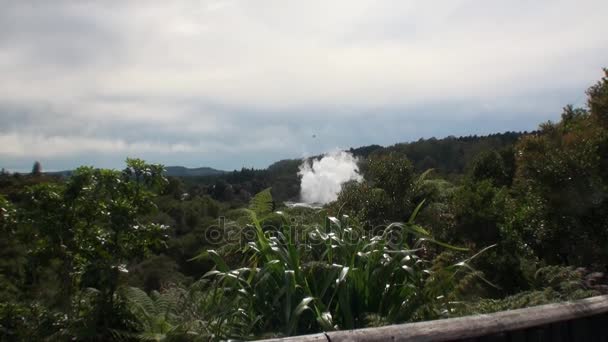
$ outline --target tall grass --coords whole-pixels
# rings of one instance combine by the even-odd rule
[[[439,318],[448,314],[460,274],[470,273],[469,259],[437,268],[432,263],[429,246],[461,252],[465,250],[435,241],[426,230],[413,222],[421,206],[416,209],[408,222],[391,224],[373,234],[350,222],[347,216],[336,217],[325,216],[323,222],[311,222],[305,225],[296,225],[287,213],[279,212],[283,220],[279,226],[269,228],[263,224],[265,216],[271,214],[269,191],[265,191],[254,198],[248,212],[255,238],[242,249],[248,258],[245,266],[231,269],[215,250],[204,251],[198,258],[211,258],[217,266],[203,277],[205,287],[217,307],[225,307],[229,302],[231,312],[224,317],[242,316],[248,329],[226,330],[221,331],[221,338],[249,338],[271,334],[280,336],[343,329],[349,329],[373,325]]]

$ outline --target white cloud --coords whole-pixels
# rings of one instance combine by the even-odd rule
[[[176,152],[191,152],[196,148],[187,144],[179,143],[168,144],[148,142],[139,142],[129,143],[121,139],[113,140],[100,138],[75,136],[55,136],[29,135],[12,133],[10,134],[0,134],[0,155],[11,156],[19,156],[26,155],[34,158],[45,157],[63,157],[79,153],[89,153],[93,152],[104,153],[125,153],[129,154],[151,152],[161,153]]]
[[[363,117],[375,115],[375,128],[381,130],[387,125],[426,127],[418,130],[442,135],[446,129],[431,132],[425,125],[486,115],[489,127],[477,122],[471,134],[487,128],[498,129],[507,112],[514,118],[528,118],[519,127],[532,127],[569,102],[578,101],[585,88],[600,76],[600,67],[608,65],[608,38],[603,31],[608,2],[597,0],[565,1],[501,1],[461,0],[439,1],[356,0],[322,1],[163,1],[79,2],[66,0],[49,2],[23,1],[3,5],[0,21],[0,127],[1,138],[9,145],[0,147],[0,157],[29,158],[36,152],[67,156],[85,151],[141,151],[198,152],[205,156],[235,151],[230,158],[245,158],[266,153],[298,154],[302,149],[308,149],[310,132],[340,127],[340,139],[326,141],[316,149],[340,145],[391,142],[413,138],[417,131],[389,136],[377,131],[362,142],[354,132],[361,135]],[[46,149],[36,150],[27,144],[45,141]],[[454,105],[470,108],[469,112],[454,109]]]

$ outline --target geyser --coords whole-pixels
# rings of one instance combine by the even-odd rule
[[[342,151],[325,154],[321,159],[316,159],[311,162],[306,161],[300,166],[298,174],[301,178],[301,200],[306,203],[312,204],[313,203],[325,204],[330,202],[336,200],[343,183],[353,180],[360,182],[363,179],[359,172],[356,158],[352,154]]]

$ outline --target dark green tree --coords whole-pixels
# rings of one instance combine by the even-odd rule
[[[411,202],[414,195],[414,184],[415,180],[414,169],[411,163],[405,155],[393,152],[388,154],[378,155],[370,158],[367,168],[368,177],[373,187],[381,189],[384,191],[391,205],[385,219],[399,221],[406,221],[410,214],[416,204]]]
[[[335,203],[332,207],[336,213],[341,213],[346,214],[359,221],[365,223],[367,230],[386,223],[386,218],[391,206],[390,201],[385,191],[380,188],[373,188],[366,182],[360,183],[354,182],[350,182],[343,185],[342,189]]]
[[[40,162],[36,161],[35,162],[33,165],[31,173],[32,175],[37,176],[41,175],[42,171],[42,168]]]
[[[515,215],[513,207],[517,205],[511,198],[506,187],[496,187],[491,180],[487,179],[479,182],[468,181],[459,190],[454,193],[450,207],[452,211],[453,227],[446,235],[451,241],[468,245],[475,251],[491,245],[497,245],[478,259],[478,269],[484,273],[492,283],[497,284],[501,288],[487,288],[490,294],[497,295],[507,293],[514,293],[528,287],[521,266],[521,260],[528,257],[528,251],[518,231],[513,229],[509,224]]]
[[[500,226],[503,220],[502,211],[503,213],[506,191],[496,188],[489,179],[477,183],[469,182],[459,189],[454,195],[451,206],[455,220],[454,234],[453,235],[474,243],[476,248],[481,248],[498,242],[500,238]]]
[[[516,189],[520,194],[520,198],[536,197],[534,209],[538,212],[532,216],[543,218],[532,234],[533,238],[531,243],[539,257],[551,263],[560,263],[576,265],[594,265],[599,268],[604,268],[608,255],[608,231],[604,228],[608,218],[608,202],[606,194],[608,190],[608,130],[605,125],[606,97],[608,84],[605,76],[599,83],[588,90],[590,112],[568,106],[564,109],[561,122],[555,123],[548,122],[542,125],[540,134],[526,136],[517,144],[517,168],[515,182]]]
[[[489,180],[494,184],[498,186],[509,185],[511,180],[501,154],[494,150],[486,151],[479,154],[474,161],[470,172],[472,180],[476,182],[485,180]]]
[[[608,127],[608,69],[604,69],[605,76],[597,83],[593,86],[589,88],[587,92],[588,98],[587,102],[592,116],[601,124],[605,127]]]
[[[16,210],[12,204],[0,195],[0,293],[0,302],[7,302],[22,298],[25,284],[26,248],[20,243],[18,233],[16,226],[17,214]]]

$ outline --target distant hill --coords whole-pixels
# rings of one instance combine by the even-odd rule
[[[64,170],[62,171],[53,171],[43,172],[43,174],[49,176],[68,177],[72,175],[73,171],[74,170]],[[22,174],[28,174],[27,172],[23,172]]]
[[[219,170],[208,167],[191,168],[187,168],[182,166],[169,166],[165,168],[167,176],[180,177],[193,177],[208,176],[212,176],[221,175],[226,173],[226,171]]]

